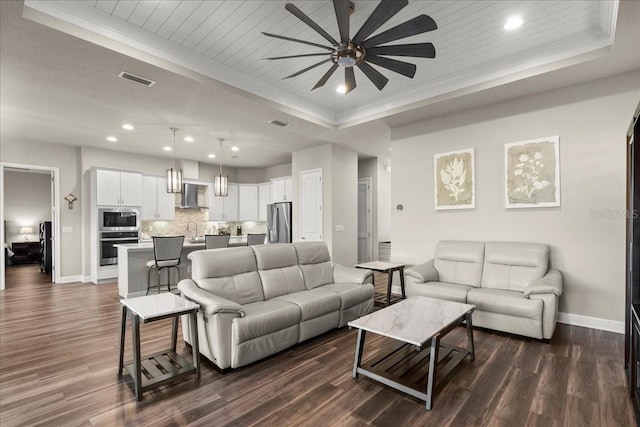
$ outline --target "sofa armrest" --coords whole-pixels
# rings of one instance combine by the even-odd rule
[[[178,284],[178,288],[184,297],[197,303],[200,304],[202,310],[209,316],[218,313],[237,313],[239,317],[243,317],[245,313],[241,305],[218,296],[211,293],[198,287],[194,281],[190,279],[183,279]]]
[[[405,276],[409,276],[417,279],[418,283],[423,283],[433,281],[438,281],[439,277],[438,273],[434,266],[433,259],[427,262],[422,264],[416,265],[404,270]]]
[[[361,284],[365,283],[367,279],[372,278],[373,274],[370,270],[365,269],[349,268],[338,264],[334,264],[333,275],[334,283],[354,283]]]
[[[524,296],[527,298],[534,294],[554,294],[559,297],[562,293],[562,276],[560,271],[555,269],[550,269],[546,275],[534,281],[524,289]]]

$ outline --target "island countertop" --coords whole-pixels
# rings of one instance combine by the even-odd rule
[[[121,248],[131,252],[153,250],[153,240],[142,240],[137,243],[117,244],[112,246],[117,248]],[[204,240],[194,242],[189,239],[185,239],[183,246],[186,249],[192,249],[192,250],[205,248],[205,244]],[[247,241],[247,236],[230,236],[229,246],[240,245],[246,245]]]

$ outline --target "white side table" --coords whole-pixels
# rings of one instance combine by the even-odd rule
[[[149,389],[195,373],[198,379],[200,375],[200,365],[197,326],[197,313],[199,305],[171,293],[159,294],[121,300],[122,308],[122,316],[120,340],[119,368],[118,375],[121,376],[125,367],[134,382],[134,393],[138,401],[142,399],[142,393]],[[173,318],[171,344],[171,348],[162,352],[146,357],[142,360],[140,353],[140,323],[147,323],[168,318]],[[192,364],[176,352],[176,346],[178,323],[179,316],[189,314],[192,322],[191,335],[193,362]],[[132,320],[133,361],[124,365],[124,346],[127,314],[131,313]]]

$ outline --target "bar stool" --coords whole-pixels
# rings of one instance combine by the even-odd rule
[[[170,277],[171,269],[176,269],[178,276],[178,282],[180,279],[180,271],[179,267],[183,248],[184,236],[175,236],[173,237],[153,237],[154,253],[155,259],[147,262],[148,272],[147,295],[152,288],[157,288],[160,294],[161,282],[161,274],[162,270],[167,270],[167,291],[171,292],[171,282]],[[155,269],[158,271],[158,281],[156,286],[151,286],[151,271]]]
[[[209,249],[224,248],[229,246],[230,235],[205,235],[205,249]]]
[[[247,244],[248,246],[257,245],[261,245],[265,243],[266,236],[265,232],[260,234],[248,234],[247,237]]]

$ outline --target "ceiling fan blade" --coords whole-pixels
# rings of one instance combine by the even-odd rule
[[[417,44],[409,44],[395,45],[381,46],[369,48],[366,52],[368,57],[369,54],[376,55],[406,56],[428,58],[435,58],[436,55],[435,48],[432,43],[419,43]]]
[[[345,94],[347,94],[356,88],[356,84],[354,71],[353,67],[346,67],[345,70]]]
[[[349,4],[349,0],[333,0],[334,7],[338,25],[340,34],[341,42],[346,44],[350,42],[349,35],[349,25],[350,21]]]
[[[360,69],[379,90],[382,90],[388,82],[388,79],[378,71],[366,62],[362,62],[357,65]]]
[[[311,42],[310,42],[303,40],[288,37],[274,34],[263,32],[261,33],[265,35],[265,36],[286,40],[313,46],[331,51],[335,50],[331,47],[325,46]]]
[[[312,54],[308,54],[294,55],[286,56],[274,57],[264,58],[262,59],[269,60],[276,60],[283,59],[296,58],[305,57],[322,56],[331,55],[331,53],[314,53]]]
[[[284,78],[282,80],[290,78],[295,77],[321,65],[327,62],[331,61],[330,57],[329,59],[324,60],[310,66],[306,68],[288,76]]]
[[[352,42],[357,45],[362,43],[368,37],[390,19],[402,9],[408,5],[408,0],[382,0],[378,5],[353,38]]]
[[[406,76],[410,78],[414,77],[416,70],[416,65],[402,61],[397,60],[368,54],[365,57],[365,61],[370,62],[395,72]]]
[[[420,15],[412,19],[396,26],[373,37],[361,43],[361,47],[367,48],[390,42],[437,29],[437,25],[433,19],[426,15]]]
[[[333,65],[322,77],[316,84],[312,89],[313,90],[323,86],[328,80],[338,67],[338,65],[337,64],[333,64]]]
[[[338,45],[338,42],[315,22],[294,5],[291,3],[287,3],[284,8],[291,13],[310,27],[323,37],[333,45]]]

